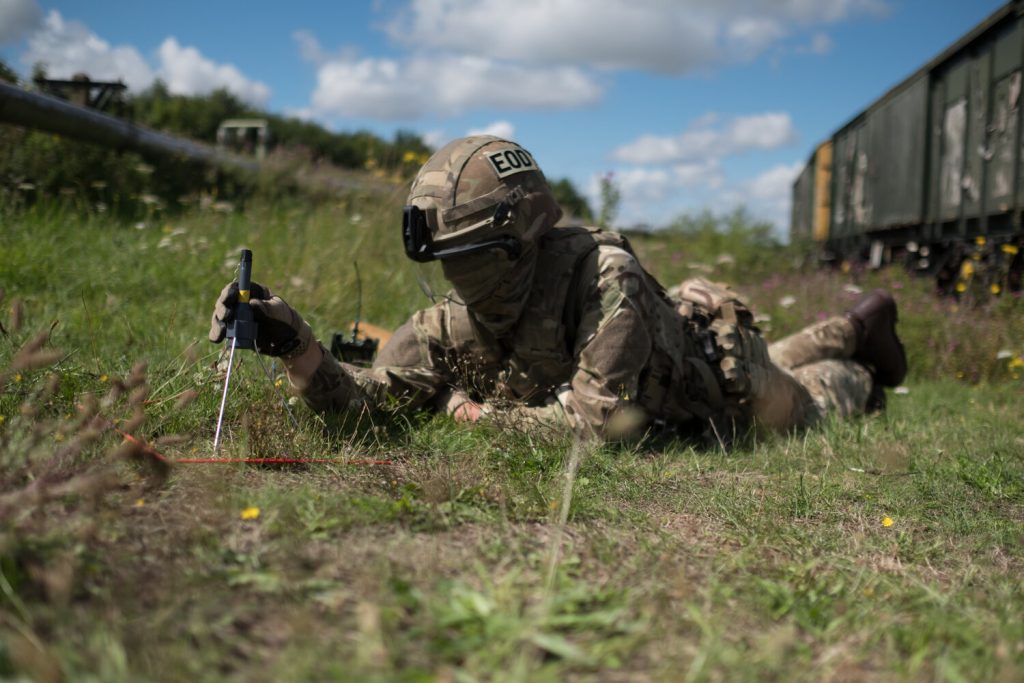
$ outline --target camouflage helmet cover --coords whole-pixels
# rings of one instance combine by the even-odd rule
[[[457,247],[501,236],[511,236],[527,244],[532,243],[560,219],[561,211],[542,172],[531,155],[516,143],[489,135],[480,135],[456,139],[435,152],[421,169],[413,182],[407,203],[425,211],[434,244],[439,248]]]

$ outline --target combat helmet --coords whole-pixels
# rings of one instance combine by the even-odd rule
[[[419,172],[412,185],[403,217],[403,240],[407,256],[416,261],[423,262],[496,250],[504,251],[510,260],[516,259],[561,217],[561,211],[542,172],[531,154],[514,142],[487,135],[479,135],[456,139],[435,152]]]

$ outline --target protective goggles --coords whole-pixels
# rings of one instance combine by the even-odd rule
[[[510,260],[518,259],[522,253],[522,242],[510,235],[499,236],[492,239],[461,245],[438,248],[433,239],[428,219],[428,212],[414,205],[407,205],[403,211],[402,232],[404,248],[407,256],[417,262],[426,262],[479,253],[496,249],[505,251]],[[503,200],[497,203],[493,214],[485,220],[469,229],[473,232],[493,226],[502,226],[511,215],[511,208],[522,196],[522,191],[513,191]],[[475,208],[471,206],[449,208],[445,213],[445,220],[458,219],[459,214]]]

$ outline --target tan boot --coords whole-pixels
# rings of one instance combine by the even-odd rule
[[[846,313],[846,317],[850,320],[857,332],[857,344],[852,358],[871,367],[876,381],[883,386],[893,387],[899,385],[907,374],[907,363],[904,346],[896,334],[897,308],[894,299],[885,290],[877,289],[864,297],[851,309]]]

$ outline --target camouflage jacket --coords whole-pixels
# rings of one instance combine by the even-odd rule
[[[301,395],[312,408],[323,412],[382,408],[389,405],[453,410],[464,399],[482,402],[494,419],[511,418],[517,422],[567,426],[578,433],[613,439],[643,428],[656,420],[687,428],[721,408],[720,382],[699,349],[693,325],[670,301],[657,281],[642,268],[623,236],[591,228],[555,228],[542,238],[534,284],[523,315],[509,339],[495,339],[476,323],[463,303],[451,297],[417,313],[396,332],[371,369],[338,363],[329,353]]]

